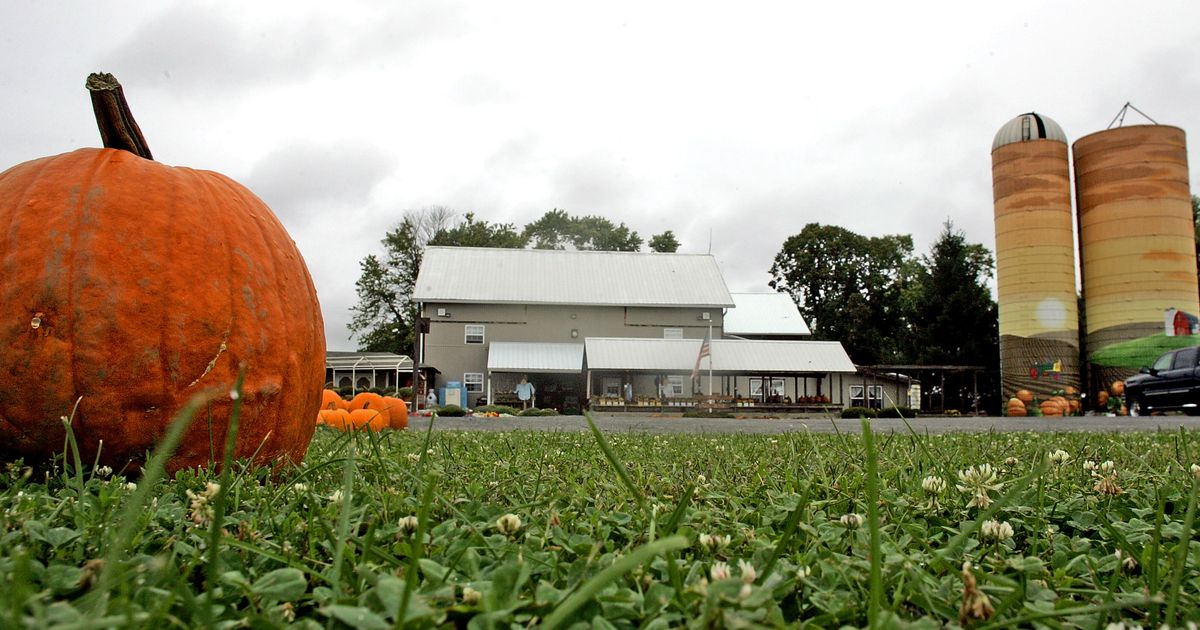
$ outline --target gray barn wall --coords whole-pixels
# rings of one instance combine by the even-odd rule
[[[586,337],[615,337],[662,338],[666,327],[682,328],[684,338],[703,338],[711,322],[714,338],[721,338],[723,315],[721,307],[655,307],[429,303],[423,305],[423,314],[431,320],[430,332],[425,336],[423,363],[440,369],[437,386],[442,386],[447,381],[461,381],[466,372],[487,373],[487,349],[492,341],[567,343],[582,343]],[[483,345],[465,344],[465,324],[481,324],[485,326],[485,336]],[[450,316],[440,318],[437,314],[439,309],[445,309]],[[709,313],[709,320],[701,319],[703,313]]]

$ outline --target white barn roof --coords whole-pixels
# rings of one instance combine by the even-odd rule
[[[421,302],[464,302],[685,307],[732,307],[734,303],[714,257],[709,255],[619,252],[441,247],[427,247],[413,293],[414,300]]]
[[[581,373],[583,365],[584,344],[578,343],[499,342],[490,342],[487,367],[488,371],[543,373]]]
[[[784,336],[809,335],[811,332],[791,297],[784,293],[733,293],[732,297],[736,307],[725,311],[723,333],[740,336],[764,336],[777,335]]]
[[[759,373],[856,373],[856,368],[839,342],[832,341],[732,340],[712,340],[711,351],[713,372],[747,374]],[[690,372],[694,367],[702,341],[695,339],[619,338],[589,337],[585,340],[588,369],[669,372]],[[708,371],[708,358],[702,361],[701,370]]]

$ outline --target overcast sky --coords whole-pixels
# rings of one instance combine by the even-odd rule
[[[83,80],[94,70],[117,75],[157,161],[223,172],[251,188],[273,208],[300,247],[319,291],[330,349],[354,349],[346,329],[361,257],[382,250],[379,240],[407,210],[439,205],[520,227],[553,208],[623,221],[645,238],[671,228],[690,253],[713,252],[734,292],[767,290],[768,271],[784,240],[810,222],[832,223],[866,235],[908,233],[923,254],[949,218],[974,242],[994,247],[990,161],[991,138],[1006,121],[1031,109],[1058,121],[1071,140],[1106,128],[1127,100],[1160,123],[1182,127],[1195,147],[1200,135],[1200,2],[770,2],[299,2],[49,2],[6,0],[0,6],[0,168],[100,143]],[[1194,147],[1190,152],[1193,190],[1200,170]],[[1145,122],[1132,113],[1125,124]]]

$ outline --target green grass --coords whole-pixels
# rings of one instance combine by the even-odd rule
[[[219,473],[186,471],[171,479],[127,480],[82,466],[69,446],[55,469],[34,471],[14,462],[0,473],[0,627],[479,627],[764,627],[957,627],[963,595],[962,565],[966,560],[995,613],[973,627],[1101,628],[1120,620],[1155,628],[1200,620],[1200,545],[1190,541],[1198,493],[1189,466],[1199,461],[1191,433],[922,435],[903,434],[671,435],[502,432],[408,432],[347,435],[319,428],[304,466],[277,474],[236,464]],[[987,463],[995,470],[983,505],[967,506],[973,495],[956,489],[959,471]],[[991,521],[1012,526],[1012,538],[990,539]],[[922,489],[926,476],[945,480],[940,495]],[[1046,457],[1059,448],[1071,455],[1064,464]],[[1112,472],[1083,464],[1113,461]]]
[[[1092,354],[1088,361],[1098,365],[1136,369],[1151,366],[1157,358],[1169,351],[1181,348],[1200,345],[1200,336],[1166,336],[1164,332],[1156,335],[1110,345]]]

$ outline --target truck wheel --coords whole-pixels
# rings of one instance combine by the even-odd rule
[[[1148,415],[1140,398],[1136,396],[1129,396],[1127,405],[1129,416],[1134,417]]]

